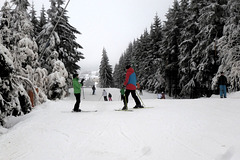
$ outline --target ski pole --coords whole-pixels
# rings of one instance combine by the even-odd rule
[[[100,101],[102,97],[102,95],[99,100]]]
[[[136,90],[137,95],[141,101],[144,107],[145,107],[145,105],[142,100],[140,96]]]
[[[125,94],[124,95],[125,102],[126,110],[128,110],[127,102]]]
[[[84,88],[85,87],[82,87],[83,95],[83,99],[85,99]]]

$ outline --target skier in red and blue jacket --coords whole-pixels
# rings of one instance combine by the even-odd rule
[[[131,92],[131,94],[132,96],[136,104],[137,105],[133,108],[143,108],[143,107],[140,102],[136,94],[136,84],[137,82],[136,75],[133,68],[132,69],[130,65],[127,65],[126,68],[127,69],[126,76],[124,84],[124,88],[126,85],[125,97],[124,104],[124,108],[123,106],[122,110],[127,110],[128,108],[127,109],[128,97]]]

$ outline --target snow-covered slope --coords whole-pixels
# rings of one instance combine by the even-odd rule
[[[101,97],[102,89],[97,89],[96,95],[91,95],[91,89],[85,88],[84,93],[85,99],[82,99],[81,105],[81,109],[89,111],[98,110],[98,112],[93,112],[71,113],[75,100],[73,95],[60,101],[49,101],[35,108],[30,114],[18,118],[9,117],[7,125],[10,129],[0,129],[3,134],[0,137],[0,160],[240,160],[240,110],[239,106],[240,102],[240,92],[229,95],[227,99],[221,99],[216,96],[209,98],[205,98],[190,100],[180,100],[168,99],[162,100],[156,99],[156,95],[144,92],[142,98],[145,105],[154,108],[142,109],[138,109],[131,112],[122,111],[118,112],[113,110],[121,108],[124,104],[120,100],[120,93],[118,89],[105,89],[113,95],[113,102],[105,102]],[[134,101],[130,97],[129,108],[134,107]]]

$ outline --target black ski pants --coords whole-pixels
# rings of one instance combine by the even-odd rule
[[[79,92],[78,94],[74,94],[76,98],[76,102],[74,106],[74,109],[72,110],[77,111],[79,110],[79,108],[81,100],[81,95]]]
[[[126,102],[124,104],[125,106],[128,102],[128,99],[130,92],[136,104],[136,106],[141,106],[141,104],[136,94],[136,90],[126,90],[125,93]],[[125,102],[125,99],[124,100]]]

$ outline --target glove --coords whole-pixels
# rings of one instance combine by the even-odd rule
[[[83,81],[86,79],[82,79],[80,83],[83,85]]]

